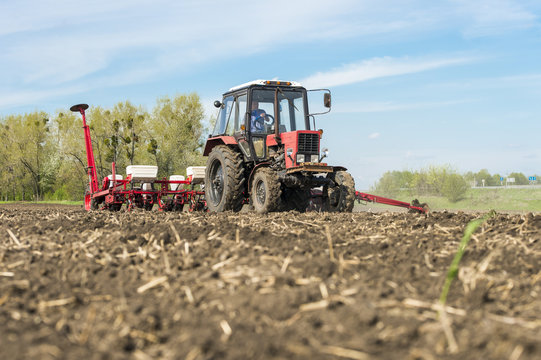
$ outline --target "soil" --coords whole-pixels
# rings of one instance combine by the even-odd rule
[[[541,214],[498,214],[483,224],[474,234],[461,261],[458,277],[451,286],[445,310],[438,315],[438,302],[447,272],[468,222],[484,214],[434,212],[427,215],[389,212],[340,214],[291,212],[259,215],[252,212],[211,214],[143,212],[85,212],[80,206],[0,205],[0,359],[15,359],[389,359],[541,359]]]

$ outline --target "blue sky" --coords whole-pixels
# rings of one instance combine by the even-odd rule
[[[333,95],[333,108],[330,114],[318,117],[317,126],[324,129],[323,145],[330,150],[329,163],[348,167],[360,189],[367,189],[387,170],[416,170],[432,165],[449,165],[461,172],[486,168],[493,173],[524,172],[526,176],[541,173],[541,2],[508,0],[388,1],[317,0],[229,1],[100,0],[94,1],[0,0],[0,116],[42,110],[52,113],[80,102],[108,107],[120,101],[129,100],[150,110],[158,97],[195,91],[199,94],[209,115],[214,114],[213,101],[232,86],[256,79],[278,79],[299,81],[308,88],[330,87]]]

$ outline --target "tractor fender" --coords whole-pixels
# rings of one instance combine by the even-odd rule
[[[270,166],[270,162],[263,162],[258,164],[252,169],[248,178],[248,185],[247,183],[248,193],[252,192],[251,191],[251,187],[253,175],[258,168],[264,167],[268,167]]]
[[[220,145],[237,145],[238,143],[236,139],[232,136],[219,136],[217,137],[209,138],[206,142],[205,147],[203,152],[203,156],[208,156],[214,147]]]

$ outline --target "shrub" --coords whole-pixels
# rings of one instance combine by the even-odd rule
[[[445,179],[442,189],[442,193],[448,200],[452,202],[456,202],[463,198],[469,187],[467,183],[461,175],[457,174],[448,174]]]

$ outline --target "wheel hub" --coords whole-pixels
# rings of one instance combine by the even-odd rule
[[[263,204],[265,203],[266,193],[265,185],[263,181],[259,181],[256,186],[256,197],[257,201],[261,204]]]
[[[212,180],[210,186],[210,191],[212,200],[214,204],[219,204],[221,200],[223,193],[223,173],[221,163],[215,162],[212,167],[211,178]]]

